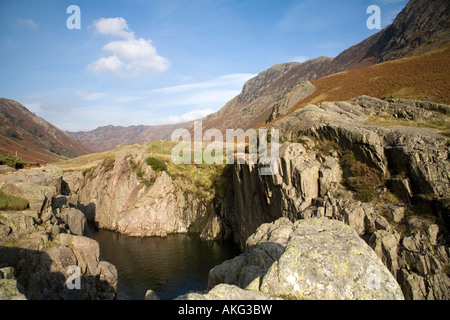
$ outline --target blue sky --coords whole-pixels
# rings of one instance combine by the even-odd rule
[[[16,100],[38,115],[64,130],[75,131],[89,130],[106,125],[153,125],[193,120],[218,110],[241,91],[243,84],[250,78],[277,63],[306,60],[320,56],[335,57],[343,50],[379,31],[367,29],[366,22],[370,15],[365,12],[369,5],[378,5],[381,10],[381,28],[387,27],[406,4],[407,0],[192,0],[175,1],[169,0],[0,0],[0,96]],[[81,29],[68,30],[66,22],[71,15],[66,12],[69,5],[77,5],[81,11]]]

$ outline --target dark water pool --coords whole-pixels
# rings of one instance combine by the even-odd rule
[[[144,299],[146,291],[150,289],[154,290],[161,299],[172,299],[191,290],[203,290],[207,288],[208,271],[218,264],[239,254],[238,247],[231,243],[220,241],[203,241],[196,235],[183,234],[171,235],[165,238],[152,237],[146,238],[128,237],[112,231],[90,228],[88,236],[98,241],[100,245],[101,258],[108,261],[116,266],[119,278],[118,285],[118,299],[124,299],[139,300]]]

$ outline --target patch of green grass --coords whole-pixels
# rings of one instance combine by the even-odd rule
[[[108,169],[109,170],[110,170],[114,167],[115,161],[115,155],[109,155],[104,158],[102,165]]]
[[[404,126],[408,127],[429,128],[439,130],[440,133],[447,136],[450,136],[450,120],[448,117],[441,119],[435,119],[426,121],[422,120],[418,121],[404,119],[400,119],[389,116],[372,116],[363,123],[370,125],[382,126],[386,127],[393,126]]]
[[[167,166],[165,162],[157,158],[153,157],[147,157],[146,160],[147,165],[148,165],[155,171],[167,171]]]
[[[0,211],[4,211],[9,210],[14,211],[18,211],[27,209],[29,206],[29,202],[25,199],[18,197],[7,195],[0,191]]]
[[[17,169],[21,169],[25,167],[28,163],[21,158],[17,156],[9,155],[0,155],[0,165],[7,165],[10,167]]]

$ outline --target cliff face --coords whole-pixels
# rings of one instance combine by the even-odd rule
[[[85,171],[66,172],[63,177],[86,215],[88,220],[95,221],[98,227],[112,230],[132,236],[164,236],[170,233],[185,233],[193,222],[205,218],[211,209],[199,198],[186,194],[181,186],[170,177],[166,171],[157,172],[145,162],[147,146],[143,145],[134,145],[117,149],[113,157],[109,158]]]
[[[448,205],[450,197],[450,184],[447,139],[430,129],[414,127],[387,127],[370,125],[378,117],[385,119],[394,115],[411,119],[410,126],[427,119],[441,118],[445,122],[450,107],[426,102],[402,100],[384,101],[364,96],[347,102],[323,103],[319,105],[310,105],[289,115],[273,125],[282,132],[286,141],[280,149],[279,172],[273,175],[260,176],[260,165],[236,164],[233,177],[235,192],[235,216],[231,217],[234,238],[244,249],[247,238],[262,224],[272,222],[281,217],[287,218],[292,221],[316,217],[325,217],[343,221],[369,242],[400,284],[406,297],[410,299],[448,299],[450,284],[446,269],[449,262],[448,240],[443,232],[449,225],[450,211]]]

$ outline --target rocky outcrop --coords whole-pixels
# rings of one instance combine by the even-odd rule
[[[25,170],[20,170],[16,172],[0,175],[0,190],[9,195],[19,197],[28,200],[30,209],[37,214],[51,209],[51,204],[52,198],[66,191],[62,179],[62,170],[54,165],[41,168],[36,168]]]
[[[11,172],[15,172],[16,170],[16,169],[11,167],[7,165],[0,165],[0,174],[10,173]]]
[[[438,236],[440,231],[438,226],[429,222],[415,218],[408,219],[406,223],[410,232],[404,235],[400,235],[395,229],[383,230],[379,230],[373,234],[369,240],[369,243],[391,272],[395,276],[400,284],[407,299],[418,300],[428,299],[431,300],[448,300],[450,297],[450,279],[448,275],[449,252],[448,247],[442,242],[442,238]]]
[[[323,218],[302,219],[293,223],[284,217],[272,223],[261,225],[253,235],[249,237],[246,244],[247,248],[243,254],[212,269],[209,275],[209,286],[211,290],[207,295],[189,294],[182,298],[199,299],[211,296],[218,299],[234,299],[233,291],[239,291],[238,298],[243,297],[242,293],[259,298],[309,299],[403,299],[403,295],[399,286],[389,271],[382,263],[371,248],[350,227],[339,221]]]
[[[265,123],[272,113],[281,114],[287,109],[308,96],[315,91],[314,86],[306,82],[317,78],[326,75],[326,70],[333,59],[326,57],[319,57],[302,63],[293,62],[277,64],[259,74],[255,77],[249,80],[244,86],[241,93],[229,102],[220,110],[202,119],[201,118],[204,130],[212,128],[218,129],[223,132],[227,129],[235,129],[239,128],[245,130],[252,128],[262,123]]]
[[[261,292],[253,290],[246,290],[234,285],[226,284],[219,284],[207,292],[202,293],[196,292],[191,292],[181,296],[177,297],[176,300],[276,300],[276,298],[269,297]]]
[[[85,300],[98,299],[114,299],[116,295],[118,277],[116,268],[106,261],[99,261],[99,246],[96,241],[85,237],[66,234],[60,234],[52,240],[45,242],[45,247],[40,250],[31,250],[25,244],[30,242],[20,242],[14,246],[1,244],[0,249],[0,265],[5,264],[13,266],[16,271],[18,283],[24,288],[24,293],[28,300],[49,300],[62,299],[66,300],[81,299]],[[72,281],[79,281],[79,287],[67,285]],[[72,277],[78,269],[79,274]],[[33,240],[33,236],[29,236],[29,241]]]
[[[11,267],[0,268],[0,300],[26,300],[25,295],[19,291],[24,289],[19,285],[18,285],[14,275],[14,269]]]
[[[277,118],[278,118],[285,114],[293,107],[298,103],[305,99],[316,91],[317,89],[311,82],[308,81],[301,83],[293,88],[291,92],[289,93],[282,99],[273,106],[272,112],[270,116],[266,122],[270,122]]]
[[[448,114],[450,110],[450,106],[428,102],[409,100],[397,100],[385,101],[365,96],[361,96],[348,102],[325,102],[318,105],[310,105],[297,111],[275,123],[272,127],[280,129],[286,140],[294,141],[305,136],[336,142],[341,148],[351,151],[357,159],[381,171],[387,179],[392,179],[393,191],[397,191],[401,198],[412,196],[413,200],[419,201],[418,196],[428,195],[438,202],[445,203],[449,196],[450,179],[447,174],[450,170],[450,165],[448,161],[448,147],[446,138],[438,134],[434,130],[422,127],[411,121],[422,122],[423,126],[437,122],[448,123]],[[398,122],[398,126],[387,127],[371,125],[369,119],[403,119],[410,126],[404,127],[402,122]],[[441,209],[437,214],[448,224],[450,220],[446,209]]]
[[[363,96],[347,102],[329,102],[309,106],[297,111],[274,123],[271,127],[280,129],[283,141],[299,141],[285,143],[280,147],[279,171],[273,175],[260,175],[261,165],[237,164],[233,175],[235,194],[235,214],[229,218],[235,240],[245,249],[245,241],[262,223],[269,223],[283,217],[292,221],[316,217],[324,217],[345,222],[370,244],[400,284],[407,299],[447,299],[450,290],[448,273],[449,257],[448,240],[443,232],[448,225],[449,219],[448,203],[450,186],[447,139],[432,129],[415,126],[416,122],[421,123],[445,122],[450,108],[444,105],[410,100],[397,100],[385,101]],[[345,182],[352,178],[348,176],[350,171],[342,157],[348,153],[354,155],[359,168],[373,168],[381,178],[380,183],[372,190],[375,196],[371,201],[358,199],[348,188]],[[382,127],[375,120],[398,119],[398,126]],[[234,268],[240,268],[243,262],[241,257],[233,262]],[[360,186],[369,181],[360,176]],[[416,121],[408,127],[402,126],[408,121]]]
[[[256,229],[261,224],[273,221],[280,217],[286,217],[293,220],[302,218],[301,213],[311,205],[314,200],[336,189],[341,181],[341,170],[337,159],[331,155],[318,160],[315,152],[306,150],[303,145],[296,143],[291,144],[287,143],[282,146],[280,151],[279,168],[278,174],[265,176],[259,175],[259,166],[236,164],[233,177],[235,193],[235,201],[236,213],[232,220],[235,240],[243,246],[246,240]]]
[[[115,152],[115,157],[107,159],[85,171],[76,171],[65,173],[63,177],[68,184],[72,196],[77,199],[77,207],[86,214],[87,219],[96,223],[98,227],[112,230],[131,236],[165,236],[171,233],[186,233],[191,224],[207,216],[210,209],[202,200],[184,192],[181,186],[171,178],[166,171],[156,172],[145,161],[147,147],[143,145],[133,145],[119,148]],[[206,231],[205,238],[216,238],[220,232],[220,225],[213,223],[207,226],[207,229],[216,228],[210,233]]]
[[[94,240],[84,237],[86,218],[82,212],[74,208],[69,208],[69,201],[75,200],[67,195],[68,189],[62,178],[62,170],[55,167],[43,167],[34,169],[22,170],[0,176],[0,190],[6,194],[19,196],[28,200],[30,204],[30,209],[22,211],[0,211],[0,267],[13,267],[20,292],[30,299],[114,299],[116,295],[117,283],[117,269],[108,262],[100,260],[99,244]],[[0,292],[4,293],[3,298],[7,299],[24,298],[19,294],[11,291],[15,285],[11,279],[0,280]],[[79,270],[78,278],[80,286],[75,288],[67,285],[75,270]]]
[[[77,235],[84,235],[87,227],[87,221],[85,216],[84,213],[79,210],[75,208],[64,208],[59,214],[62,220],[67,226],[71,233]]]

